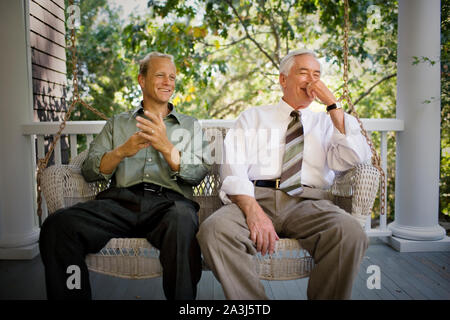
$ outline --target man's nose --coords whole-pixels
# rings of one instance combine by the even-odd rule
[[[163,84],[169,84],[170,83],[170,79],[169,76],[164,76],[163,79]]]

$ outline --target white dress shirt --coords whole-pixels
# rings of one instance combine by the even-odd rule
[[[285,140],[287,128],[292,119],[290,114],[294,109],[281,98],[278,104],[250,108],[242,113],[228,133],[224,141],[224,162],[221,167],[220,174],[223,182],[219,195],[225,204],[232,203],[226,195],[246,195],[254,197],[254,186],[251,180],[274,180],[281,176],[282,161],[285,148]],[[345,134],[340,133],[338,129],[334,126],[329,115],[324,112],[314,112],[307,108],[299,110],[304,130],[304,143],[303,160],[301,172],[301,184],[326,190],[332,185],[335,175],[334,171],[345,171],[360,163],[369,161],[371,157],[371,151],[364,137],[361,133],[359,124],[353,116],[345,113]]]

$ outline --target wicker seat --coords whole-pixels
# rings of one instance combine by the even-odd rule
[[[146,239],[137,239],[115,238],[110,240],[100,252],[87,255],[86,260],[89,270],[119,277],[136,279],[157,277],[162,274],[162,268],[159,262],[159,251],[150,245]],[[54,165],[49,167],[43,172],[41,180],[41,188],[50,214],[61,208],[68,207],[78,202],[94,199],[96,194],[107,187],[107,183],[103,182],[87,183],[81,175],[81,165],[87,155],[87,149],[73,159],[69,165]],[[357,218],[363,225],[372,208],[378,189],[379,173],[377,169],[369,164],[362,164],[345,172],[338,173],[330,191],[335,203]],[[275,253],[271,256],[267,255],[263,257],[259,254],[255,256],[257,270],[261,279],[272,280],[284,280],[308,277],[314,263],[312,258],[306,250],[302,249],[297,240],[293,239],[280,239],[276,244]],[[210,172],[199,185],[193,188],[193,197],[200,205],[199,217],[200,223],[216,210],[223,205],[217,193],[220,187],[219,164],[214,164]],[[207,130],[220,131],[223,139],[227,128],[205,128],[205,136],[216,136]],[[214,143],[222,144],[222,139],[217,139],[217,134]]]

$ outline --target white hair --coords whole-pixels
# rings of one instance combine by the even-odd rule
[[[282,59],[280,63],[279,72],[287,76],[289,73],[294,63],[294,58],[297,56],[306,54],[312,56],[319,62],[320,68],[321,70],[321,66],[317,56],[314,51],[308,49],[302,48],[303,49],[299,49],[292,51],[291,51],[283,58]]]
[[[139,74],[144,76],[147,74],[148,66],[149,63],[152,58],[160,57],[169,59],[175,64],[173,55],[161,53],[159,52],[155,51],[147,54],[144,58],[139,61],[140,66],[139,70]]]

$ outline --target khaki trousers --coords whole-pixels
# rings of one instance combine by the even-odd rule
[[[329,200],[314,200],[290,196],[279,190],[269,188],[255,187],[255,197],[262,208],[272,221],[275,229],[280,238],[293,238],[298,239],[302,247],[308,251],[314,259],[315,265],[310,275],[307,292],[308,299],[350,299],[353,281],[358,272],[361,261],[368,246],[369,241],[359,222],[348,213],[335,205]],[[255,244],[251,240],[245,216],[236,204],[230,204],[224,206],[215,212],[201,224],[197,236],[204,259],[222,285],[227,299],[267,299],[264,288],[256,271],[255,261],[253,256],[257,253]]]

